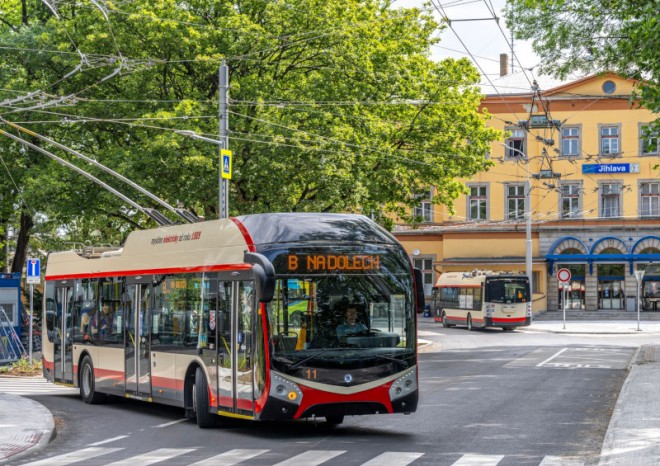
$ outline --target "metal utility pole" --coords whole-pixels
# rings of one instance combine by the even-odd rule
[[[531,221],[531,187],[530,164],[529,157],[519,149],[501,143],[506,149],[518,153],[524,159],[525,163],[526,178],[525,189],[524,216],[526,224],[525,262],[526,266],[526,274],[529,280],[530,294],[530,300],[532,307],[530,318],[530,321],[533,321],[533,281],[532,250]]]
[[[533,278],[532,255],[531,219],[531,185],[529,167],[529,157],[525,156],[525,160],[527,176],[525,187],[525,208],[526,230],[526,275],[528,276],[530,291],[530,299],[532,308],[530,318],[530,322],[533,321]]]
[[[218,218],[223,219],[228,218],[229,201],[228,190],[228,180],[222,176],[223,166],[223,162],[222,149],[228,150],[228,67],[223,59],[219,72],[219,137],[221,144],[219,147],[219,170],[218,174],[219,184],[219,213]]]

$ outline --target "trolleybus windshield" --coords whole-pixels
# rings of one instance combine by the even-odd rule
[[[527,277],[522,276],[520,277],[488,277],[486,280],[486,302],[497,303],[521,303],[529,301],[529,283]]]
[[[345,386],[361,384],[394,374],[415,364],[415,345],[412,276],[408,260],[400,251],[384,247],[364,249],[336,248],[328,249],[295,249],[279,250],[270,254],[276,273],[275,295],[268,308],[272,368],[289,375],[316,382]]]

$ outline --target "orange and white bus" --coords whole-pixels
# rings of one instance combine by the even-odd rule
[[[434,318],[436,322],[442,322],[444,327],[449,327],[457,325],[464,325],[470,330],[487,327],[501,327],[504,331],[514,330],[516,327],[530,325],[532,311],[529,287],[529,281],[526,275],[503,272],[480,271],[456,272],[443,273],[439,278],[434,286]]]
[[[215,425],[219,415],[254,420],[282,420],[323,417],[331,424],[341,423],[346,415],[415,412],[418,398],[416,331],[416,311],[424,306],[421,273],[414,269],[404,249],[390,234],[369,219],[360,215],[283,213],[253,215],[131,232],[122,248],[51,253],[47,259],[43,328],[43,367],[46,380],[79,388],[83,401],[93,404],[113,395],[180,407],[203,428]],[[356,309],[361,333],[337,335],[334,326],[340,325],[348,307]]]

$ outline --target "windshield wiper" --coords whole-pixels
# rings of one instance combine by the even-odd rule
[[[410,367],[408,363],[404,361],[390,356],[376,354],[372,356],[374,356],[377,358],[386,360],[397,363],[398,364],[405,368],[406,368]]]
[[[298,367],[304,363],[310,360],[314,359],[328,351],[332,349],[337,349],[335,348],[326,348],[319,351],[317,352],[312,355],[305,358],[290,366],[290,369],[294,369]]]

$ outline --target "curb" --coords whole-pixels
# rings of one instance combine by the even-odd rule
[[[43,405],[31,399],[13,395],[4,394],[5,397],[19,399],[21,403],[26,403],[31,405],[29,409],[29,417],[33,419],[42,419],[42,426],[39,428],[24,428],[20,431],[0,439],[0,464],[5,464],[10,461],[14,461],[32,454],[45,448],[56,436],[55,422],[51,412]]]

